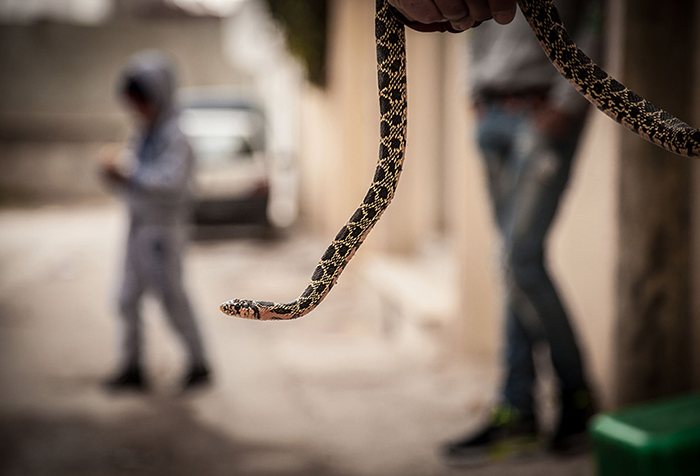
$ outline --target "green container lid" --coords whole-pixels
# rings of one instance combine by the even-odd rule
[[[648,403],[597,416],[593,421],[590,430],[593,441],[597,468],[599,476],[617,475],[682,476],[700,476],[700,395],[695,394]]]

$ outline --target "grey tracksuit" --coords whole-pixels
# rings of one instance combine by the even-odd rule
[[[191,185],[194,166],[194,156],[188,140],[180,129],[174,99],[177,81],[173,69],[167,58],[157,52],[146,52],[133,57],[124,70],[123,79],[136,82],[157,105],[158,114],[154,127],[137,132],[133,141],[133,170],[121,192],[128,207],[130,218],[123,279],[119,296],[119,310],[123,320],[124,334],[122,359],[125,366],[136,366],[141,363],[142,345],[140,303],[144,292],[151,291],[161,301],[171,323],[182,339],[189,353],[191,365],[205,364],[204,348],[196,319],[182,282],[182,257],[186,242],[186,227],[191,196]]]

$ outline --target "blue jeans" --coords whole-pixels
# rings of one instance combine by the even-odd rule
[[[485,106],[477,131],[479,145],[486,165],[490,195],[503,245],[503,263],[506,290],[505,315],[506,344],[504,349],[506,370],[502,396],[505,401],[520,410],[523,415],[533,415],[533,388],[535,381],[533,350],[535,343],[546,342],[549,346],[551,359],[559,380],[562,393],[586,387],[579,349],[565,309],[545,267],[544,258],[544,241],[569,178],[572,161],[583,124],[575,124],[564,139],[553,141],[539,133],[535,127],[532,113],[530,109],[508,110],[493,102]]]

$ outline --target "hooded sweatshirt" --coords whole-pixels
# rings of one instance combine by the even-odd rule
[[[150,51],[135,55],[128,63],[123,71],[121,86],[131,81],[137,84],[148,100],[156,106],[157,114],[154,124],[136,132],[132,141],[133,170],[123,190],[132,218],[136,223],[159,224],[165,225],[180,223],[186,219],[191,199],[192,182],[194,167],[194,157],[191,146],[179,126],[178,113],[175,102],[177,83],[174,67],[169,59],[161,53]]]

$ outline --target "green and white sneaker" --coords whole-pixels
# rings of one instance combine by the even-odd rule
[[[542,444],[537,432],[537,424],[534,416],[522,416],[518,410],[508,405],[499,405],[493,409],[490,421],[486,427],[454,441],[446,443],[442,448],[441,455],[445,463],[450,465],[467,466],[476,466],[498,461],[504,461],[532,456],[541,450]]]

